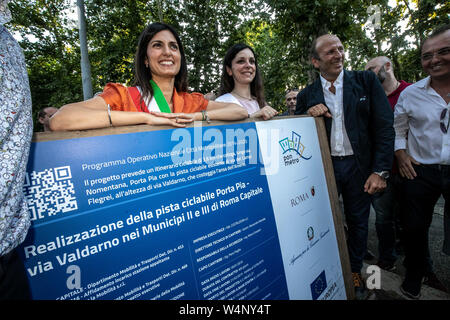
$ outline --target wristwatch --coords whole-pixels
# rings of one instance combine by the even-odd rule
[[[389,172],[387,171],[383,171],[379,172],[373,172],[382,178],[386,180],[389,178]]]

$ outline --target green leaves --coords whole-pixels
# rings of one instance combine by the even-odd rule
[[[134,80],[133,75],[134,55],[139,35],[147,24],[161,19],[178,30],[185,48],[188,66],[190,90],[206,93],[219,87],[223,58],[227,49],[236,42],[246,42],[255,49],[265,86],[265,95],[270,105],[280,111],[284,110],[284,96],[286,88],[303,87],[314,79],[315,73],[309,61],[309,48],[314,38],[328,32],[338,35],[346,47],[346,68],[362,70],[369,59],[378,55],[387,55],[393,60],[397,77],[412,82],[423,77],[418,51],[422,38],[439,24],[448,22],[449,3],[443,0],[398,1],[396,6],[390,7],[387,0],[362,1],[358,0],[161,0],[85,0],[88,45],[94,93],[101,91],[107,82],[119,82],[130,86]],[[29,73],[34,113],[46,106],[59,106],[82,99],[82,93],[78,31],[76,23],[77,13],[73,0],[17,0],[9,4],[14,19],[8,26],[17,36],[24,51]],[[364,27],[373,12],[367,9],[373,4],[379,8],[381,28],[376,29]]]

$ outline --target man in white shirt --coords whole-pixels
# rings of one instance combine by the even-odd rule
[[[449,131],[450,117],[450,24],[436,30],[423,43],[421,51],[421,61],[423,69],[429,76],[406,88],[400,95],[395,111],[394,129],[396,133],[395,144],[395,153],[398,163],[400,175],[404,178],[401,186],[402,190],[401,205],[404,236],[406,274],[400,290],[407,296],[416,299],[420,297],[421,282],[426,270],[426,252],[428,244],[427,237],[435,205],[442,193],[445,200],[444,215],[448,217],[450,202],[450,135]]]
[[[344,48],[339,38],[334,35],[323,35],[314,40],[311,49],[311,61],[315,68],[320,71],[320,78],[300,92],[297,97],[297,105],[295,114],[308,114],[315,117],[324,116],[326,131],[329,140],[338,193],[342,195],[344,204],[344,212],[347,220],[348,234],[347,242],[349,251],[350,262],[356,299],[364,299],[368,296],[361,277],[361,270],[367,245],[368,221],[370,210],[371,195],[382,190],[386,187],[386,180],[392,166],[394,138],[393,121],[393,114],[383,89],[375,74],[369,71],[352,71],[344,70]]]

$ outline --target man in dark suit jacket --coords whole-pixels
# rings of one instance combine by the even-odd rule
[[[296,114],[308,114],[315,117],[324,116],[327,134],[330,146],[338,193],[342,195],[348,231],[348,236],[347,240],[356,298],[364,300],[367,296],[367,291],[361,277],[361,271],[367,244],[368,228],[368,219],[370,211],[371,195],[384,189],[392,166],[394,145],[393,114],[383,89],[375,74],[369,71],[348,71],[343,69],[344,57],[344,48],[338,37],[334,35],[323,35],[314,40],[311,50],[311,61],[315,68],[320,71],[320,78],[300,92],[297,97]]]

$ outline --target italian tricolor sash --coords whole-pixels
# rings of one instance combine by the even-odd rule
[[[142,96],[140,87],[129,87],[128,90],[135,105],[139,112],[144,112],[149,113],[149,111],[154,111],[158,112],[171,113],[170,108],[161,90],[153,80],[149,80],[152,87],[154,94],[150,101],[148,98],[144,99],[141,99]]]

